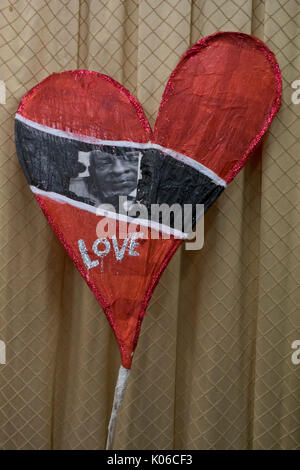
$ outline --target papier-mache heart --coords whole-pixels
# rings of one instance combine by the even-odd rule
[[[168,224],[160,218],[156,220],[130,211],[133,207],[145,207],[149,214],[153,205],[177,205],[184,210],[186,205],[192,208],[191,227],[198,221],[197,204],[203,204],[206,211],[241,169],[261,141],[280,106],[281,98],[281,74],[274,55],[260,40],[243,33],[215,33],[201,40],[186,52],[171,75],[164,92],[153,132],[141,106],[128,90],[110,77],[92,71],[78,70],[52,74],[27,93],[21,101],[16,115],[15,130],[17,153],[30,187],[49,222],[103,309],[113,330],[120,349],[122,365],[120,370],[109,428],[108,447],[111,447],[117,408],[121,402],[146,309],[156,284],[170,259],[187,235],[185,227],[179,228],[171,217]],[[109,236],[103,236],[103,229],[110,226]]]

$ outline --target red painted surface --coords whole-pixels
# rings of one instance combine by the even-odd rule
[[[103,264],[101,268],[101,259],[95,255],[92,249],[93,243],[98,237],[96,231],[97,225],[102,217],[66,204],[60,203],[40,195],[35,196],[58,237],[91,289],[103,309],[114,332],[120,349],[122,365],[127,368],[131,368],[132,355],[137,343],[142,319],[144,315],[153,290],[169,260],[180,244],[182,240],[170,239],[140,239],[136,240],[138,244],[135,249],[139,256],[129,256],[127,248],[122,261],[117,261],[112,243],[108,254],[102,258]],[[99,260],[99,264],[95,267],[88,270],[84,263],[78,247],[78,239],[83,239],[91,260]],[[125,239],[118,239],[118,247],[122,247]],[[119,223],[117,222],[117,234],[118,232]]]
[[[281,74],[274,55],[261,41],[248,35],[235,33],[220,33],[204,39],[187,51],[172,74],[163,96],[155,126],[154,135],[155,142],[189,156],[208,167],[229,183],[243,166],[267,130],[280,105],[281,95]]]

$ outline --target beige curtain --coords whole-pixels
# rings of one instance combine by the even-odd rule
[[[182,249],[172,260],[155,291],[143,325],[126,396],[119,417],[114,449],[300,449],[300,366],[292,363],[292,342],[300,339],[300,225],[299,208],[300,106],[292,103],[292,81],[300,79],[300,0],[102,0],[0,0],[0,78],[6,85],[6,104],[0,104],[0,340],[6,342],[6,365],[0,365],[0,449],[104,449],[119,359],[118,349],[103,312],[52,232],[29,190],[16,156],[14,141],[13,118],[20,100],[29,89],[51,73],[78,68],[90,69],[110,75],[123,84],[140,100],[152,124],[168,77],[185,50],[202,37],[219,30],[240,31],[253,34],[264,40],[277,56],[283,75],[283,106],[270,131],[262,153],[254,157],[205,216],[205,245],[199,252]]]

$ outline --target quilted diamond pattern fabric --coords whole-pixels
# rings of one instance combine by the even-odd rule
[[[137,96],[153,124],[167,79],[184,51],[200,38],[218,30],[251,33],[263,40],[276,55],[283,74],[283,105],[265,142],[262,158],[259,151],[205,216],[205,242],[202,251],[179,251],[167,268],[154,294],[143,325],[126,396],[118,420],[115,449],[300,449],[300,367],[291,362],[291,343],[300,338],[299,306],[300,302],[299,133],[300,106],[292,103],[292,81],[300,79],[300,0],[130,0],[119,1],[89,0],[2,0],[0,10],[0,78],[6,86],[6,104],[0,104],[0,267],[1,285],[0,308],[0,339],[6,343],[6,365],[0,364],[0,449],[104,449],[116,377],[120,360],[115,340],[101,309],[52,232],[28,188],[16,156],[13,132],[13,120],[20,98],[34,85],[53,72],[83,68],[111,75]]]

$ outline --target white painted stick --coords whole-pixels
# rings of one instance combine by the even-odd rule
[[[115,431],[116,425],[116,421],[118,410],[122,402],[126,388],[128,378],[131,370],[124,368],[121,364],[119,371],[117,382],[115,389],[114,398],[108,429],[108,433],[106,446],[106,450],[111,450],[113,442]]]

